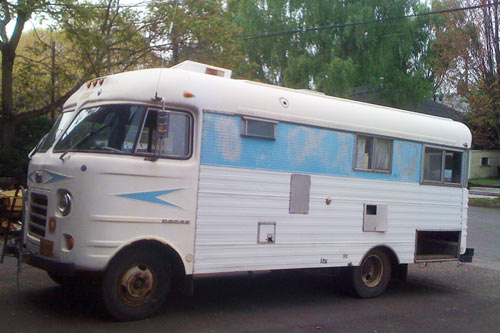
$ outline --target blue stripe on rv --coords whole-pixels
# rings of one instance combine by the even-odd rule
[[[392,166],[392,174],[387,174],[358,171],[353,170],[353,153],[356,134],[332,130],[288,123],[278,123],[276,141],[245,137],[241,136],[242,121],[241,117],[211,113],[204,113],[201,163],[207,165],[236,167],[241,168],[328,175],[371,179],[376,180],[387,180],[418,183],[420,178],[420,161],[422,144],[394,139]]]

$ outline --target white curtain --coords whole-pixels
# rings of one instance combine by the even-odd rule
[[[374,160],[375,164],[375,170],[385,170],[390,171],[390,163],[391,151],[392,141],[384,139],[376,139],[375,146],[375,156]]]
[[[367,137],[359,136],[357,138],[356,157],[356,161],[355,168],[360,169],[369,169],[369,164],[370,154],[365,151],[370,151],[372,147],[366,147],[371,145],[371,141],[370,139],[369,141]]]

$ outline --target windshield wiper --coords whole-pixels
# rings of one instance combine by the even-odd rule
[[[64,156],[69,152],[79,145],[87,140],[93,136],[99,133],[106,128],[111,126],[111,124],[109,123],[105,125],[104,125],[98,129],[88,134],[80,140],[74,144],[72,145],[61,154],[59,158],[63,161],[64,161]]]

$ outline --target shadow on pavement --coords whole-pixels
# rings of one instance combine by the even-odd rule
[[[244,273],[208,276],[195,279],[195,294],[191,297],[176,294],[172,294],[160,312],[160,316],[167,315],[189,315],[240,312],[251,311],[258,308],[264,308],[268,311],[278,308],[292,308],[306,305],[313,306],[340,305],[356,306],[361,302],[378,302],[378,299],[362,300],[351,297],[347,292],[348,286],[341,278],[297,272],[288,272],[276,273],[266,272],[251,275]],[[105,320],[97,292],[86,289],[69,289],[61,287],[54,287],[45,289],[21,292],[20,297],[38,315],[55,319],[62,318],[66,319],[84,318],[98,321]],[[387,290],[379,299],[394,298],[399,299],[428,296],[434,294],[444,294],[453,293],[457,291],[438,285],[433,286],[418,280],[411,279],[407,281],[392,281]]]

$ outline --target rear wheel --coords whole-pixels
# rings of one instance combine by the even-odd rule
[[[142,319],[147,317],[154,313],[163,303],[170,288],[170,276],[167,263],[161,258],[164,258],[155,251],[144,248],[133,248],[123,252],[113,259],[105,273],[102,285],[102,291],[103,303],[108,313],[117,320],[122,321]]]
[[[352,273],[352,285],[354,293],[361,298],[365,298],[376,297],[385,291],[391,276],[391,266],[390,259],[384,251],[380,249],[376,249],[369,252],[362,261],[361,265],[353,268]]]

